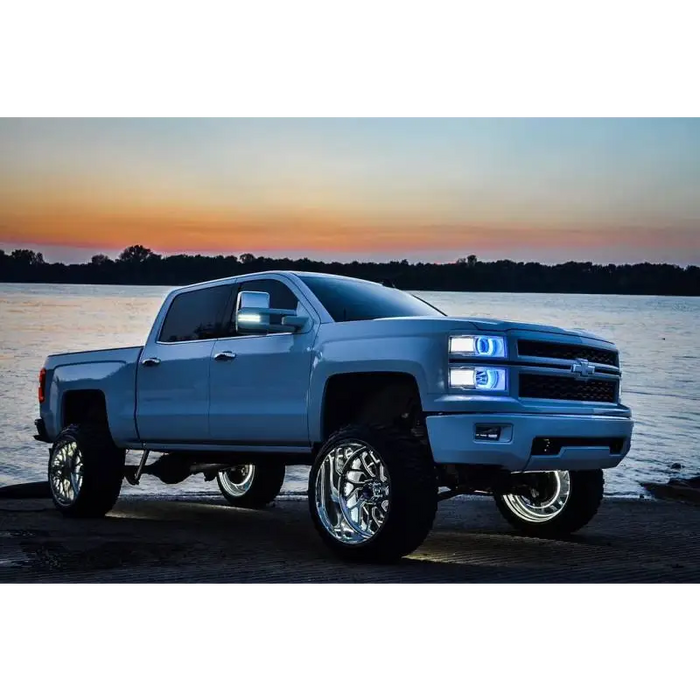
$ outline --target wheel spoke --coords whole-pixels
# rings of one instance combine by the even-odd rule
[[[357,510],[358,514],[357,521],[361,526],[362,522],[362,516],[367,504],[367,499],[361,498],[357,498],[355,503],[353,506],[349,506],[350,510]]]
[[[378,530],[381,525],[381,513],[379,519],[378,516],[379,510],[376,505],[372,504],[369,509],[371,521],[374,525],[373,530]]]
[[[372,462],[370,453],[366,451],[361,454],[360,458],[360,462],[363,469],[366,474],[372,479],[376,478],[377,475],[375,470],[375,466]]]
[[[348,509],[352,509],[361,505],[364,501],[361,496],[362,492],[360,489],[355,489],[345,498]]]
[[[338,461],[340,454],[340,450],[336,449],[333,454],[333,458],[330,460],[329,465],[326,470],[328,472],[329,480],[330,498],[335,503],[340,503],[339,489],[340,475],[338,469]]]
[[[365,483],[370,480],[364,472],[357,470],[349,470],[346,474],[345,478],[349,482],[355,485],[361,485]]]
[[[69,475],[69,479],[70,485],[74,495],[73,496],[74,500],[78,496],[79,492],[79,487],[76,475],[72,470]]]

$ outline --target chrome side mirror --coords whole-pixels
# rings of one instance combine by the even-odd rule
[[[269,328],[269,320],[270,296],[268,292],[252,291],[243,291],[238,294],[235,313],[236,332],[266,332]]]
[[[295,332],[303,328],[306,324],[308,319],[303,315],[297,315],[297,309],[282,309],[270,308],[270,297],[268,292],[244,291],[238,294],[235,317],[236,327],[236,332],[263,333],[272,331],[279,332]],[[272,323],[271,316],[281,316],[281,323]]]

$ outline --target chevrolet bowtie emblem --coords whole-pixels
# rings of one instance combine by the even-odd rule
[[[571,370],[576,376],[577,379],[587,379],[595,374],[595,366],[585,359],[577,358],[572,366]]]

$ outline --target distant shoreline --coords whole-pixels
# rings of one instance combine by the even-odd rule
[[[539,294],[548,295],[552,294],[590,296],[651,297],[682,298],[693,299],[700,297],[700,292],[694,294],[674,293],[628,292],[580,291],[547,291],[482,289],[476,290],[455,289],[409,288],[399,288],[404,291],[411,292],[485,294]],[[196,282],[174,283],[146,282],[97,282],[33,281],[4,281],[0,278],[0,285],[64,286],[83,287],[159,287],[176,288],[220,278],[207,278]]]
[[[256,257],[250,254],[224,256],[178,255],[162,256],[142,246],[130,246],[115,260],[103,255],[95,255],[90,262],[77,264],[46,263],[42,254],[31,250],[16,250],[9,254],[0,250],[0,283],[62,284],[144,286],[179,286],[244,274],[274,270],[292,270],[338,274],[375,281],[406,290],[442,292],[537,293],[691,297],[700,296],[700,267],[645,263],[614,265],[602,265],[589,262],[570,262],[554,265],[506,260],[483,262],[471,255],[451,263],[410,263],[406,260],[386,262],[322,262],[305,258],[296,260]]]

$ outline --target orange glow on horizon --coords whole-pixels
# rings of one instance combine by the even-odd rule
[[[80,206],[46,203],[41,207],[19,207],[6,204],[0,206],[0,240],[8,244],[60,246],[91,249],[116,250],[138,243],[162,253],[194,253],[204,251],[273,253],[280,250],[316,251],[330,253],[392,254],[400,258],[403,254],[427,250],[445,251],[458,250],[477,253],[487,244],[488,250],[505,251],[526,247],[534,252],[558,246],[605,249],[613,232],[616,246],[623,240],[642,246],[658,237],[658,232],[637,227],[602,227],[575,228],[487,223],[432,223],[372,219],[311,211],[261,216],[252,212],[170,207],[113,207],[90,205]],[[673,248],[674,242],[670,237],[667,244]]]

